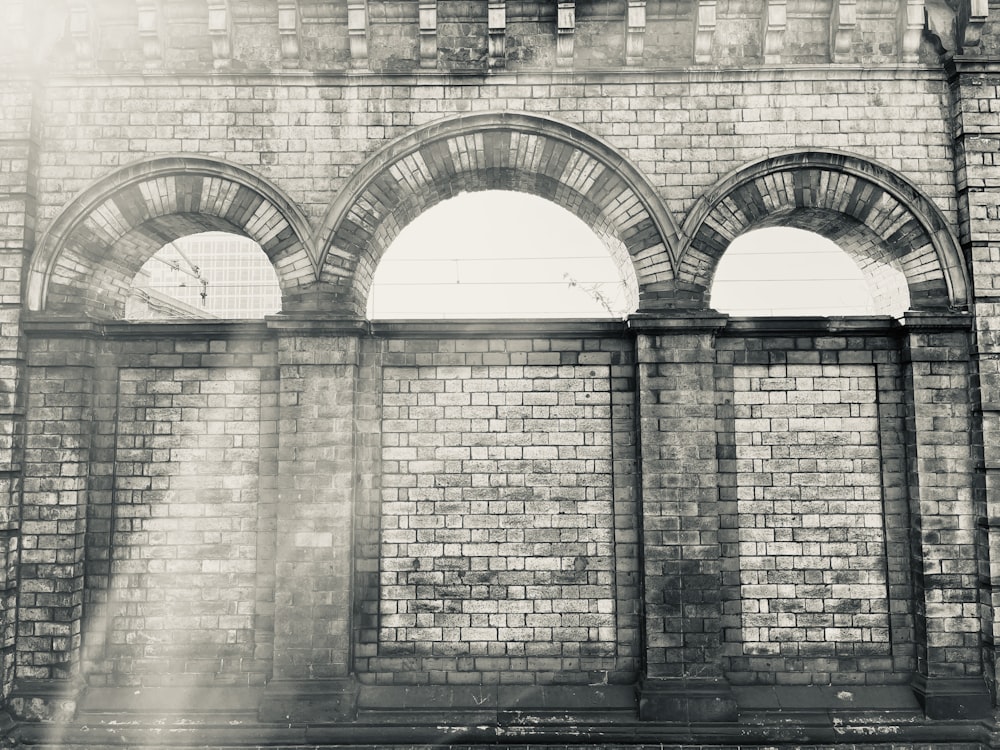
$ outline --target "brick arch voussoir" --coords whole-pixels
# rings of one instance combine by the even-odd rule
[[[346,314],[362,315],[374,272],[382,253],[410,220],[437,203],[460,192],[488,189],[511,189],[540,195],[573,212],[604,238],[619,265],[631,266],[627,277],[635,276],[639,287],[659,284],[674,272],[678,230],[663,203],[646,178],[615,149],[577,127],[548,118],[518,113],[484,113],[442,120],[404,135],[372,155],[346,184],[331,207],[318,234],[322,249],[319,261],[319,280]]]
[[[123,307],[123,290],[142,264],[166,242],[200,231],[227,231],[247,236],[259,244],[275,268],[283,294],[293,294],[316,282],[315,244],[309,223],[302,212],[274,185],[242,168],[217,160],[198,157],[178,156],[149,159],[124,167],[99,180],[68,204],[45,232],[29,268],[25,294],[28,310],[58,313],[88,312],[102,318]]]
[[[642,263],[643,274],[661,281],[671,267],[661,261],[664,250],[660,235],[647,217],[623,227],[617,226],[602,208],[557,179],[544,174],[523,174],[507,168],[454,174],[444,183],[432,185],[419,192],[400,192],[390,199],[398,201],[392,210],[378,213],[380,221],[376,227],[371,224],[372,213],[367,218],[351,216],[343,222],[334,241],[337,252],[330,255],[323,267],[321,282],[339,291],[330,296],[359,316],[364,313],[363,297],[350,295],[347,286],[353,282],[364,288],[372,279],[381,256],[403,228],[418,216],[438,203],[462,193],[494,189],[519,191],[545,198],[573,213],[588,225],[605,244],[613,261],[622,269],[639,265],[637,256],[641,253],[656,256],[656,261]],[[373,205],[367,194],[358,203]],[[630,292],[638,300],[639,288],[638,283]],[[622,274],[629,281],[635,274]]]
[[[928,309],[965,309],[969,300],[968,277],[956,239],[937,206],[906,178],[881,165],[843,152],[815,151],[782,154],[755,162],[728,174],[696,201],[683,224],[678,269],[678,283],[700,291],[704,307],[719,260],[732,240],[747,230],[764,226],[795,225],[804,215],[826,214],[819,233],[835,241],[855,225],[867,227],[866,241],[855,245],[853,253],[874,247],[873,238],[884,248],[876,253],[879,259],[901,270],[906,275],[913,307]],[[854,258],[863,269],[870,266],[872,258]]]

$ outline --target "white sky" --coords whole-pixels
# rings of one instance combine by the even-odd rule
[[[814,233],[798,229],[776,227],[748,232],[734,240],[720,261],[712,287],[710,303],[714,309],[734,315],[760,316],[777,315],[863,315],[879,313],[863,275],[853,260],[834,243]]]
[[[624,282],[601,240],[580,219],[553,203],[528,194],[503,191],[467,193],[432,207],[404,229],[378,265],[369,304],[369,318],[383,319],[417,317],[623,317],[634,311],[626,308]],[[797,229],[775,228],[750,232],[735,240],[719,265],[711,298],[713,308],[736,315],[842,315],[875,313],[868,287],[858,267],[835,244],[815,234]]]
[[[634,276],[624,280],[604,244],[580,219],[554,203],[529,194],[505,191],[466,193],[429,209],[405,227],[377,267],[368,307],[369,319],[437,318],[622,318],[635,311],[626,291],[635,284]],[[854,262],[833,243],[813,233],[795,229],[771,228],[746,233],[733,242],[718,266],[709,304],[716,309],[734,315],[858,315],[886,313],[875,308],[868,286]],[[219,301],[230,295],[260,296],[259,288],[233,289],[227,279],[214,279],[209,293]],[[174,292],[157,284],[159,290],[192,303],[190,280],[182,275]],[[222,317],[260,317],[233,297],[233,310],[211,310]],[[226,237],[215,233],[181,239],[174,244],[194,254],[203,238]],[[273,307],[279,305],[275,278]],[[198,261],[208,273],[211,264]]]
[[[558,205],[530,194],[502,191],[467,193],[443,202],[420,215],[402,231],[378,265],[369,302],[369,318],[434,317],[623,317],[633,311],[625,309],[625,285],[604,244],[583,221]],[[611,312],[600,301],[604,298]]]

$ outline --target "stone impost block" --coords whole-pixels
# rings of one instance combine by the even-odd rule
[[[695,724],[736,721],[737,717],[737,706],[731,687],[724,679],[647,679],[638,686],[639,705],[638,710],[640,720],[673,723]]]
[[[912,687],[928,718],[946,720],[983,719],[992,715],[992,698],[988,687],[981,677],[962,678],[928,677],[919,674],[913,682]]]
[[[274,680],[265,689],[259,705],[258,717],[261,722],[341,722],[354,720],[357,711],[359,684],[352,678],[339,679],[295,680]]]

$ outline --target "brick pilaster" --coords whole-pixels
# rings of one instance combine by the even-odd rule
[[[720,514],[717,481],[717,456],[714,333],[723,322],[722,317],[674,318],[669,321],[637,319],[637,379],[640,442],[642,550],[644,563],[646,671],[640,693],[640,718],[653,720],[721,721],[734,719],[736,707],[722,671],[722,572],[719,533]]]
[[[974,488],[974,441],[969,350],[969,317],[962,315],[908,315],[904,357],[908,444],[907,448],[917,640],[917,671],[914,688],[930,718],[969,718],[989,715],[991,699],[983,676],[977,512]]]
[[[987,521],[981,561],[982,579],[990,588],[982,603],[989,613],[981,619],[985,649],[983,659],[985,677],[996,691],[996,651],[994,646],[1000,627],[1000,572],[993,561],[1000,559],[1000,467],[1000,387],[1000,239],[1000,213],[997,209],[1000,191],[1000,168],[995,157],[1000,145],[1000,114],[994,109],[1000,87],[1000,67],[995,60],[956,56],[949,65],[954,153],[954,174],[959,216],[958,235],[971,277],[974,342],[971,361],[974,382],[980,390],[974,403],[982,412],[980,440],[983,447],[983,475],[977,485],[981,505],[975,512]]]
[[[27,407],[30,414],[26,437],[21,529],[20,587],[18,609],[17,672],[18,684],[14,701],[15,711],[28,716],[51,718],[54,713],[73,710],[71,680],[79,676],[79,651],[81,643],[85,566],[85,545],[92,406],[93,340],[85,336],[37,338],[29,346]]]
[[[303,335],[290,332],[279,334],[278,433],[278,501],[276,535],[274,680],[260,712],[267,719],[325,711],[329,715],[346,715],[354,709],[350,682],[351,642],[352,531],[356,480],[354,456],[355,389],[358,377],[358,337],[336,331]]]
[[[0,572],[0,701],[9,696],[14,679],[18,540],[19,516],[18,504],[22,485],[21,460],[24,447],[24,350],[21,336],[21,287],[22,269],[35,246],[37,206],[38,131],[40,127],[38,112],[38,87],[26,77],[20,80],[15,76],[8,80],[0,97],[0,108],[4,113],[0,127]]]

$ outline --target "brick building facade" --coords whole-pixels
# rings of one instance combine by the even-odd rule
[[[0,10],[0,690],[9,742],[37,747],[281,747],[551,744],[610,747],[993,747],[997,741],[995,635],[999,626],[1000,296],[1000,35],[983,1],[611,0],[590,2],[289,0],[68,0],[54,4],[6,0]],[[635,314],[617,321],[369,322],[363,314],[378,258],[408,222],[450,195],[487,188],[526,191],[557,203],[589,224],[636,287]],[[731,319],[709,307],[713,270],[734,237],[766,225],[805,228],[834,240],[861,267],[877,299],[909,307],[902,317]],[[261,245],[280,279],[283,312],[259,322],[130,323],[122,319],[133,276],[165,242],[209,229],[243,234]]]

